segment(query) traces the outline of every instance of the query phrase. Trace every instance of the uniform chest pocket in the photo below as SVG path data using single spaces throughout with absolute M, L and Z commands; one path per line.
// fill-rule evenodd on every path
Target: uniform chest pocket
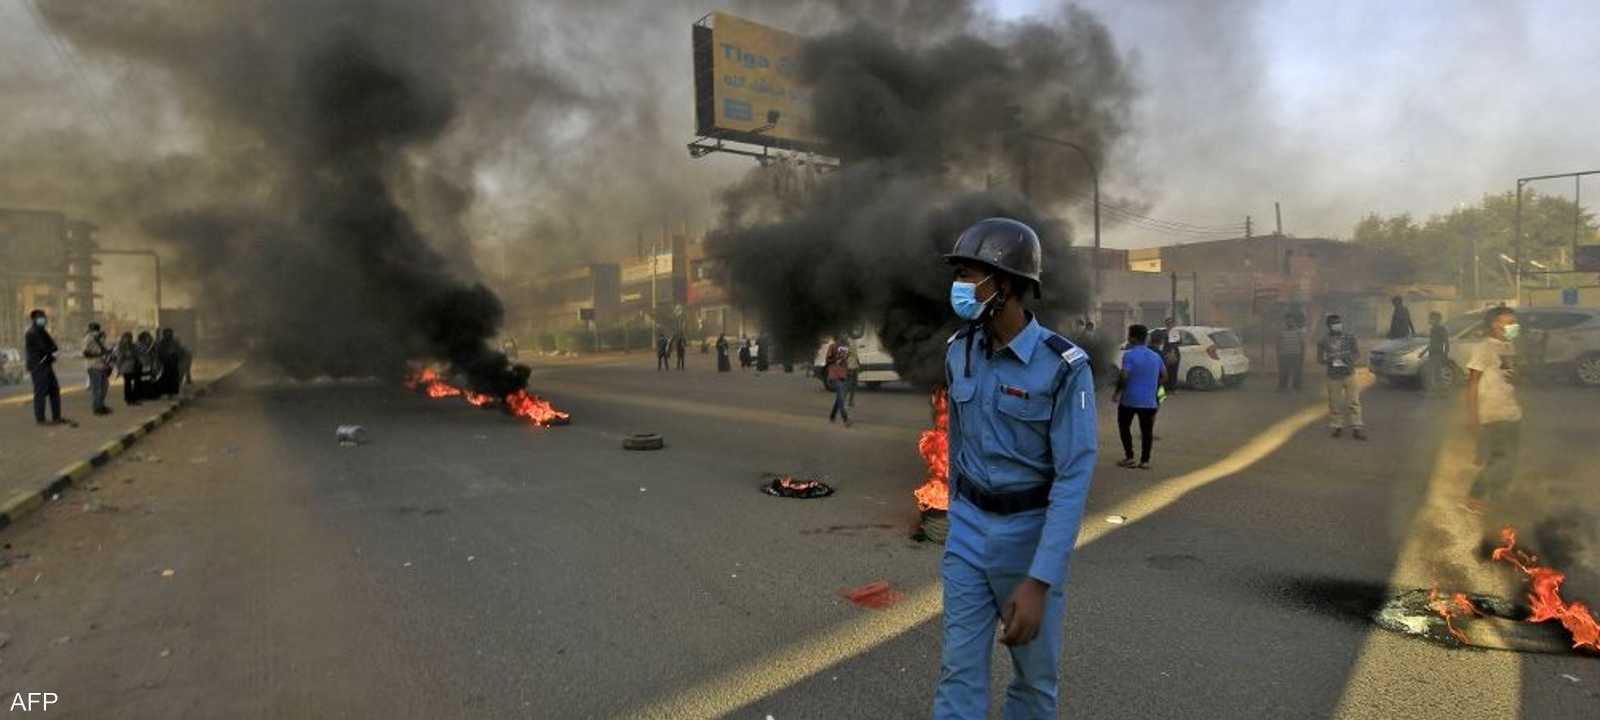
M 957 380 L 950 385 L 948 392 L 951 400 L 958 403 L 966 403 L 972 400 L 975 394 L 976 387 L 976 383 L 971 381 L 964 382 Z
M 1001 387 L 997 399 L 997 409 L 1002 413 L 1015 419 L 1027 421 L 1048 421 L 1051 415 L 1052 407 L 1052 401 L 1048 395 L 1041 393 L 1027 393 L 1027 397 L 1018 396 L 1007 392 Z

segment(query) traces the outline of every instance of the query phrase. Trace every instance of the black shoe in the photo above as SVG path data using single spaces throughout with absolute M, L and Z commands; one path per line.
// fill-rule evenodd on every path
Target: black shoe
M 1343 433 L 1343 428 L 1336 428 L 1332 430 L 1331 437 L 1336 438 L 1342 437 Z
M 1355 440 L 1362 441 L 1366 441 L 1367 437 L 1363 430 L 1363 429 L 1358 428 L 1353 430 L 1353 436 Z

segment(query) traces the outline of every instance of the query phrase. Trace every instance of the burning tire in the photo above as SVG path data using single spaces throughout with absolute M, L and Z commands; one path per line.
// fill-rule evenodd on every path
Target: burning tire
M 664 440 L 659 434 L 651 433 L 639 433 L 625 436 L 623 442 L 623 448 L 627 450 L 658 450 L 664 448 Z
M 922 513 L 921 531 L 924 539 L 928 541 L 943 544 L 948 536 L 949 524 L 947 512 L 938 510 L 929 510 Z

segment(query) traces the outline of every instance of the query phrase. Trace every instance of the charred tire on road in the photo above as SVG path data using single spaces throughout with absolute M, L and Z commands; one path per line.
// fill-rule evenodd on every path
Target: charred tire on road
M 921 529 L 922 539 L 931 542 L 942 544 L 946 541 L 949 529 L 949 523 L 947 511 L 939 510 L 927 510 L 922 513 L 921 522 Z
M 637 433 L 625 436 L 622 445 L 625 450 L 658 450 L 664 448 L 664 439 L 657 433 Z

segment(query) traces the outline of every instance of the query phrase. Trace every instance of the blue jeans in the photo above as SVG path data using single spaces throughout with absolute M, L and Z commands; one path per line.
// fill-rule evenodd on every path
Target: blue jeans
M 106 408 L 106 400 L 109 383 L 109 370 L 102 367 L 92 367 L 88 369 L 88 374 L 92 403 L 92 409 L 96 412 L 103 412 Z
M 829 380 L 835 393 L 835 398 L 830 415 L 830 422 L 841 415 L 846 423 L 850 422 L 846 399 L 849 388 L 849 379 L 844 379 Z

